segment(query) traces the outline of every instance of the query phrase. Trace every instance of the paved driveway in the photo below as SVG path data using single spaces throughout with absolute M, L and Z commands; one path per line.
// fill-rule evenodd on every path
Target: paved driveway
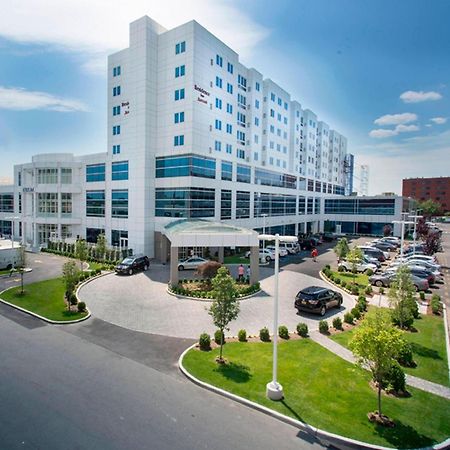
M 93 316 L 122 327 L 143 332 L 186 338 L 197 338 L 202 331 L 213 333 L 215 329 L 207 310 L 210 303 L 174 297 L 166 293 L 168 267 L 154 265 L 149 272 L 128 277 L 111 274 L 101 277 L 85 285 L 80 291 L 80 299 L 86 302 Z M 231 324 L 230 335 L 237 335 L 238 329 L 245 328 L 250 335 L 258 334 L 260 329 L 265 326 L 271 327 L 273 315 L 273 302 L 274 278 L 270 269 L 262 268 L 261 285 L 263 290 L 259 295 L 241 301 L 241 311 L 238 319 Z M 279 325 L 284 324 L 293 332 L 298 322 L 306 322 L 311 330 L 317 329 L 320 316 L 304 314 L 298 316 L 293 306 L 294 297 L 300 289 L 310 285 L 327 285 L 323 281 L 307 275 L 286 270 L 281 270 L 280 278 Z M 340 310 L 334 309 L 328 311 L 325 318 L 329 320 L 337 315 L 341 316 L 355 304 L 350 296 L 344 294 L 344 303 Z

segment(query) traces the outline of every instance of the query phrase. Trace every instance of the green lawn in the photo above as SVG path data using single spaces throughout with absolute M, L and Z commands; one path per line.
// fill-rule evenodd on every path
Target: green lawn
M 9 269 L 1 269 L 0 271 L 0 275 L 9 274 L 10 274 L 11 270 Z
M 347 286 L 355 280 L 356 284 L 360 286 L 361 288 L 365 288 L 369 283 L 368 278 L 369 278 L 366 274 L 362 274 L 360 273 L 354 274 L 350 272 L 344 272 L 332 271 L 333 275 L 334 275 L 334 279 L 339 278 L 341 279 L 341 283 L 344 279 L 346 282 Z
M 448 367 L 445 343 L 445 331 L 442 317 L 438 316 L 422 315 L 420 319 L 415 320 L 413 325 L 417 330 L 417 332 L 404 332 L 404 338 L 412 344 L 414 357 L 417 367 L 413 368 L 404 368 L 405 372 L 412 375 L 447 386 L 450 386 L 448 374 Z M 341 333 L 332 335 L 330 338 L 347 348 L 354 330 L 349 330 Z
M 13 304 L 40 315 L 51 320 L 60 321 L 66 321 L 79 319 L 86 316 L 88 313 L 80 313 L 74 310 L 77 308 L 73 306 L 74 311 L 69 312 L 64 301 L 64 285 L 61 278 L 57 278 L 26 285 L 24 295 L 20 293 L 20 287 L 16 287 L 8 290 L 1 294 L 1 298 L 6 301 Z
M 243 252 L 243 254 L 228 256 L 224 257 L 224 264 L 249 264 L 249 258 L 245 258 Z
M 187 353 L 183 362 L 186 368 L 196 377 L 204 381 L 327 431 L 375 444 L 393 447 L 413 448 L 428 446 L 446 439 L 450 434 L 450 401 L 409 387 L 412 396 L 408 398 L 383 397 L 384 413 L 396 421 L 396 427 L 388 429 L 374 425 L 367 420 L 367 412 L 377 409 L 376 392 L 369 387 L 369 373 L 343 360 L 309 339 L 304 339 L 279 343 L 279 382 L 284 386 L 285 399 L 280 402 L 272 402 L 265 397 L 265 386 L 271 379 L 272 343 L 226 343 L 223 356 L 230 362 L 224 366 L 218 366 L 214 360 L 219 351 L 203 352 L 194 349 Z

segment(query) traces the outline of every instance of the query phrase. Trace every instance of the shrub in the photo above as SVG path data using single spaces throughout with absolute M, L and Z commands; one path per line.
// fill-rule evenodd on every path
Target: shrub
M 205 333 L 200 334 L 199 343 L 200 350 L 206 351 L 210 350 L 211 339 L 209 334 Z
M 260 340 L 264 342 L 269 342 L 270 340 L 270 336 L 269 331 L 267 327 L 265 327 L 261 329 L 259 333 Z
M 414 318 L 414 319 L 418 319 L 420 316 L 419 312 L 419 308 L 416 300 L 412 296 L 406 299 L 406 304 L 407 306 L 410 310 Z
M 406 388 L 406 379 L 405 374 L 400 366 L 397 362 L 393 362 L 391 368 L 386 377 L 386 384 L 384 387 L 388 390 L 392 390 L 396 392 L 405 392 Z
M 434 293 L 431 299 L 431 307 L 433 314 L 437 314 L 436 315 L 440 314 L 441 308 L 440 296 Z
M 343 265 L 339 265 L 341 266 L 338 266 L 338 272 L 342 272 L 346 271 L 345 267 Z
M 341 279 L 339 278 L 337 278 L 333 281 L 338 285 L 342 284 L 341 283 Z
M 69 299 L 70 305 L 77 305 L 78 301 L 76 294 L 73 292 L 69 295 Z
M 308 327 L 306 323 L 304 323 L 300 322 L 299 324 L 298 322 L 296 329 L 298 334 L 302 337 L 307 337 L 308 335 Z
M 225 337 L 223 332 L 219 329 L 217 329 L 214 334 L 214 340 L 216 344 L 221 345 L 222 339 L 224 344 L 225 342 Z
M 331 271 L 328 277 L 330 279 L 328 280 L 334 281 L 335 279 L 335 277 L 333 273 Z
M 239 342 L 245 342 L 247 341 L 247 337 L 246 330 L 242 329 L 238 331 L 238 338 Z
M 354 295 L 358 295 L 359 293 L 359 287 L 356 285 L 352 285 L 351 288 L 351 293 Z
M 321 320 L 319 323 L 319 329 L 320 333 L 324 334 L 328 333 L 329 327 L 328 322 L 325 320 Z
M 360 296 L 358 299 L 357 306 L 361 313 L 365 312 L 367 309 L 367 301 L 365 297 L 364 296 Z
M 413 357 L 413 353 L 411 344 L 406 341 L 404 341 L 400 350 L 400 351 L 399 355 L 397 359 L 400 364 L 405 367 L 416 367 L 416 363 L 414 361 Z
M 331 267 L 328 263 L 326 266 L 325 264 L 325 268 L 329 270 L 331 269 Z
M 280 338 L 285 339 L 289 339 L 289 333 L 288 328 L 284 325 L 282 325 L 278 327 L 278 334 Z
M 374 272 L 373 271 L 372 269 L 367 269 L 366 271 L 366 275 L 368 276 L 372 276 Z
M 361 313 L 359 308 L 358 307 L 354 307 L 353 309 L 352 307 L 351 313 L 354 318 L 354 319 L 359 320 L 361 316 Z
M 341 281 L 341 285 L 344 289 L 345 288 L 347 284 L 348 283 L 344 280 Z
M 384 294 L 385 290 L 383 286 L 379 288 L 379 292 L 382 296 Z
M 342 321 L 340 317 L 335 317 L 332 322 L 334 328 L 338 330 L 342 330 Z
M 373 289 L 371 285 L 367 285 L 369 286 L 366 286 L 365 290 L 365 294 L 367 295 L 371 295 L 373 293 Z
M 349 324 L 353 324 L 354 319 L 353 315 L 349 312 L 348 312 L 344 314 L 344 322 Z
M 424 301 L 425 299 L 425 292 L 421 291 L 419 294 L 419 297 L 421 301 Z
M 85 302 L 79 302 L 77 305 L 78 312 L 85 312 L 86 310 L 86 306 Z

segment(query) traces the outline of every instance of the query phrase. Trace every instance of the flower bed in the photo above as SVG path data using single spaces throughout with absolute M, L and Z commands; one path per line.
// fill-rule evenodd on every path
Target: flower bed
M 206 280 L 188 280 L 181 280 L 177 286 L 169 286 L 169 291 L 177 295 L 181 295 L 195 298 L 214 299 L 211 283 Z M 246 297 L 260 291 L 260 284 L 258 283 L 251 285 L 244 283 L 236 282 L 236 289 L 238 293 L 238 298 Z

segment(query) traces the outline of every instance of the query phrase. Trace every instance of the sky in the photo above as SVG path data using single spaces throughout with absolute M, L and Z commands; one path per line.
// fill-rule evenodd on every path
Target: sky
M 0 182 L 11 178 L 13 165 L 26 162 L 36 153 L 69 152 L 80 154 L 106 151 L 106 56 L 128 46 L 128 23 L 146 14 L 168 28 L 195 19 L 239 53 L 244 64 L 256 69 L 279 84 L 306 108 L 313 110 L 319 117 L 348 138 L 348 150 L 355 155 L 355 190 L 359 188 L 359 165 L 369 164 L 369 195 L 389 191 L 401 194 L 401 179 L 410 177 L 450 176 L 450 14 L 450 1 L 436 0 L 426 3 L 421 0 L 279 0 L 275 2 L 266 0 L 127 0 L 0 0 L 0 154 Z

